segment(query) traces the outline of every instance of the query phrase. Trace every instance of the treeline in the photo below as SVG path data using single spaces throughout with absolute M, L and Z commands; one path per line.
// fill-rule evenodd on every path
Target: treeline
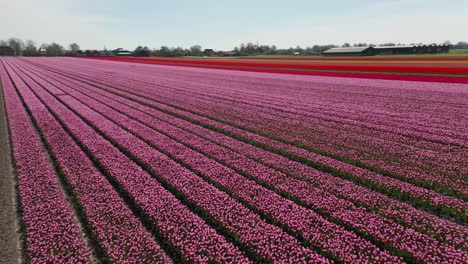
M 5 54 L 3 55 L 24 56 L 41 56 L 39 55 L 48 56 L 63 56 L 67 54 L 67 52 L 77 52 L 80 48 L 78 44 L 74 43 L 69 45 L 68 50 L 59 44 L 55 43 L 46 44 L 46 43 L 37 46 L 35 42 L 31 40 L 28 40 L 25 42 L 20 39 L 16 38 L 11 38 L 7 40 L 0 40 L 0 48 L 4 48 L 1 51 L 13 53 L 11 54 Z M 9 50 L 4 49 L 9 47 Z
M 125 51 L 127 55 L 141 56 L 175 57 L 190 56 L 244 56 L 267 55 L 300 55 L 307 56 L 320 55 L 325 51 L 331 48 L 338 47 L 353 47 L 376 46 L 390 46 L 405 45 L 400 43 L 385 43 L 381 44 L 355 43 L 356 44 L 345 43 L 342 45 L 316 45 L 303 47 L 299 46 L 282 49 L 278 48 L 274 45 L 255 44 L 251 42 L 243 43 L 229 51 L 216 51 L 212 49 L 204 49 L 199 45 L 195 45 L 188 48 L 162 46 L 158 49 L 150 49 L 146 46 L 139 46 L 132 51 L 126 51 L 122 49 L 110 50 L 91 50 L 81 51 L 79 45 L 75 43 L 70 44 L 66 48 L 57 43 L 43 44 L 37 46 L 35 42 L 31 40 L 23 41 L 17 38 L 11 38 L 7 40 L 0 40 L 0 55 L 25 56 L 108 56 L 119 55 L 119 52 Z M 452 49 L 468 49 L 468 42 L 459 42 L 453 45 L 448 41 L 443 44 L 450 45 Z

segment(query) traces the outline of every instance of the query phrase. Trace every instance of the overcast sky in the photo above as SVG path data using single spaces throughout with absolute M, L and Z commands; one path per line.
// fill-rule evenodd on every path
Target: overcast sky
M 231 49 L 243 42 L 249 42 L 264 44 L 274 44 L 281 48 L 299 45 L 303 47 L 318 44 L 335 44 L 364 42 L 369 43 L 399 42 L 404 43 L 441 43 L 447 40 L 454 42 L 468 41 L 468 0 L 331 0 L 325 1 L 303 0 L 237 0 L 233 1 L 215 0 L 200 0 L 196 1 L 184 0 L 135 0 L 131 1 L 93 0 L 0 0 L 0 40 L 15 37 L 35 40 L 37 44 L 55 42 L 66 46 L 74 41 L 84 49 L 101 49 L 105 46 L 109 49 L 121 47 L 133 50 L 136 46 L 141 45 L 156 48 L 162 45 L 188 47 L 195 44 L 201 44 L 204 48 Z

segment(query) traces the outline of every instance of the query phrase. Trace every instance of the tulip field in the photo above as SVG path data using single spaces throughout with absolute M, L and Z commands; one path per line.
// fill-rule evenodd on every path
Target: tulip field
M 429 56 L 415 55 L 413 56 L 377 56 L 373 57 L 361 56 L 352 57 L 294 56 L 278 57 L 272 56 L 268 57 L 206 57 L 202 58 L 196 57 L 181 58 L 155 57 L 81 57 L 92 59 L 149 64 L 185 66 L 203 68 L 224 69 L 240 71 L 278 73 L 285 73 L 299 75 L 364 78 L 371 79 L 405 80 L 416 81 L 460 83 L 468 84 L 468 56 Z
M 21 260 L 29 263 L 468 263 L 468 86 L 465 77 L 455 77 L 460 81 L 450 82 L 450 78 L 434 80 L 392 80 L 322 76 L 165 65 L 127 61 L 69 58 L 24 58 L 2 57 L 0 61 L 0 76 L 7 132 L 15 193 L 16 212 Z

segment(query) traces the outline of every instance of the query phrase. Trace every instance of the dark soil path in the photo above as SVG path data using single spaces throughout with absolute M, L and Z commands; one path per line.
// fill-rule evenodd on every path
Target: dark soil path
M 7 122 L 7 118 L 4 105 L 3 90 L 0 82 L 0 263 L 16 263 L 20 262 L 19 244 L 18 237 L 16 219 L 15 201 L 14 178 L 12 172 L 8 134 Z

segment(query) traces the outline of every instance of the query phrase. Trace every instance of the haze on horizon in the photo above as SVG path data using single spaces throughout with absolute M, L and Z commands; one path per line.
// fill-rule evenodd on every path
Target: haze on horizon
M 380 1 L 364 0 L 346 1 L 342 0 L 322 1 L 297 0 L 293 1 L 259 0 L 218 1 L 214 0 L 198 1 L 181 0 L 167 1 L 157 1 L 143 0 L 133 1 L 51 0 L 36 1 L 30 0 L 0 0 L 0 40 L 5 40 L 11 37 L 34 40 L 38 44 L 56 42 L 66 47 L 71 43 L 76 42 L 84 49 L 111 49 L 120 47 L 133 50 L 138 45 L 158 48 L 162 45 L 188 47 L 198 44 L 206 48 L 229 50 L 246 42 L 275 45 L 279 48 L 311 46 L 315 44 L 372 43 L 376 44 L 389 42 L 400 43 L 434 43 L 468 41 L 468 1 L 454 0 L 441 1 L 427 0 L 384 0 Z

